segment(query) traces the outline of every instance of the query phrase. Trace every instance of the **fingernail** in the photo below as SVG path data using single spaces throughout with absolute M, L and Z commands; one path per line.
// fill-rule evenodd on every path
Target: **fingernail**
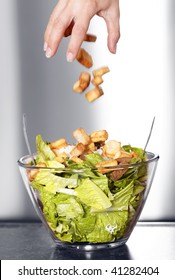
M 48 48 L 46 50 L 45 56 L 48 58 L 52 57 L 51 56 L 51 50 L 52 49 Z
M 72 53 L 70 52 L 68 52 L 67 55 L 67 61 L 69 62 L 73 62 L 74 58 Z
M 43 48 L 44 52 L 47 50 L 47 43 L 45 41 L 44 44 Z

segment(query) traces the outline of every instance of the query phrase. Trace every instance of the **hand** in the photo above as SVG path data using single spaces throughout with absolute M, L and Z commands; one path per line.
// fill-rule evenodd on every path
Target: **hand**
M 58 49 L 59 45 L 67 30 L 71 29 L 71 38 L 67 50 L 67 59 L 70 63 L 75 59 L 78 52 L 80 48 L 84 38 L 89 26 L 90 22 L 94 15 L 97 15 L 101 17 L 105 20 L 107 26 L 108 36 L 108 48 L 111 53 L 116 53 L 116 46 L 120 36 L 119 17 L 119 0 L 59 0 L 53 11 L 51 15 L 45 32 L 44 39 L 44 50 L 46 53 L 46 57 L 50 57 L 54 56 Z

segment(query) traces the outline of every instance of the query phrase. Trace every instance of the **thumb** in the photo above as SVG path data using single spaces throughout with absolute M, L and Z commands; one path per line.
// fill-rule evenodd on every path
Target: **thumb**
M 112 18 L 106 18 L 105 21 L 107 26 L 108 36 L 108 43 L 107 41 L 109 51 L 112 53 L 116 53 L 116 47 L 120 37 L 120 30 L 119 21 L 118 17 L 114 17 Z

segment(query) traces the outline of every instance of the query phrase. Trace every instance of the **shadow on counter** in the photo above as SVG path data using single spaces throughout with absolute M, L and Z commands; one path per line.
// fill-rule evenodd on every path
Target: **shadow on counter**
M 64 260 L 131 260 L 132 258 L 128 248 L 127 245 L 122 245 L 122 246 L 112 249 L 99 250 L 93 251 L 73 250 L 61 249 L 57 247 L 55 249 L 50 256 L 49 260 L 57 260 L 55 259 Z

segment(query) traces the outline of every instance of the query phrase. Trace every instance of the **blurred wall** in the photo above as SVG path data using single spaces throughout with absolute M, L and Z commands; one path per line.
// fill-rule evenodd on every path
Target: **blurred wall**
M 109 54 L 106 45 L 106 27 L 102 19 L 96 17 L 91 21 L 90 31 L 98 36 L 97 44 L 84 43 L 85 48 L 94 55 L 94 68 L 104 65 L 108 65 L 112 71 L 104 77 L 105 81 L 103 87 L 105 94 L 102 98 L 92 104 L 87 103 L 84 96 L 72 93 L 72 85 L 77 79 L 82 68 L 77 62 L 71 64 L 67 63 L 65 57 L 67 44 L 69 39 L 64 39 L 56 56 L 49 60 L 45 58 L 43 51 L 43 35 L 50 14 L 57 1 L 36 0 L 6 0 L 1 4 L 0 19 L 2 41 L 0 45 L 1 57 L 0 77 L 1 81 L 0 124 L 0 144 L 2 157 L 0 163 L 1 180 L 0 195 L 0 220 L 34 220 L 38 219 L 25 189 L 17 167 L 17 161 L 19 157 L 27 153 L 22 130 L 22 115 L 26 112 L 29 135 L 32 151 L 35 151 L 35 136 L 40 132 L 45 140 L 54 140 L 60 137 L 64 137 L 69 141 L 73 140 L 71 133 L 76 128 L 82 126 L 89 132 L 99 129 L 108 129 L 111 140 L 113 138 L 123 142 L 144 147 L 153 116 L 157 116 L 151 140 L 147 149 L 160 154 L 160 159 L 155 179 L 147 202 L 141 217 L 142 220 L 175 220 L 174 160 L 175 156 L 174 145 L 175 138 L 174 127 L 175 114 L 174 109 L 175 102 L 174 97 L 175 86 L 174 82 L 175 64 L 174 50 L 175 46 L 175 6 L 173 0 L 121 0 L 121 37 L 116 55 Z

